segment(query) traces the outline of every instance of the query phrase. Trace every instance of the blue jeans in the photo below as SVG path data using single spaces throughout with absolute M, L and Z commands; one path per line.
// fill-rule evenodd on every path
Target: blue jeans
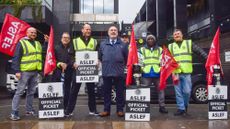
M 185 110 L 185 106 L 186 107 L 188 106 L 191 94 L 192 85 L 191 78 L 191 74 L 179 74 L 179 81 L 178 85 L 176 85 L 174 86 L 176 97 L 176 101 L 178 109 L 183 110 Z
M 33 103 L 34 95 L 36 91 L 36 87 L 38 83 L 37 80 L 38 72 L 21 72 L 21 78 L 19 80 L 17 87 L 17 89 L 13 98 L 12 103 L 12 112 L 13 114 L 17 113 L 19 109 L 20 100 L 21 94 L 22 96 L 27 85 L 26 103 L 26 111 L 32 111 L 34 110 L 32 104 L 33 106 Z

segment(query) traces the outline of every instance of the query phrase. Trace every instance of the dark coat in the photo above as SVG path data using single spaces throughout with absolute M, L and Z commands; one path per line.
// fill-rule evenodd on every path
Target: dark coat
M 124 77 L 124 69 L 126 66 L 127 59 L 128 55 L 128 52 L 127 45 L 126 45 L 119 39 L 117 39 L 116 43 L 113 45 L 111 44 L 109 39 L 107 39 L 100 43 L 99 55 L 99 59 L 102 63 L 102 76 L 111 77 Z

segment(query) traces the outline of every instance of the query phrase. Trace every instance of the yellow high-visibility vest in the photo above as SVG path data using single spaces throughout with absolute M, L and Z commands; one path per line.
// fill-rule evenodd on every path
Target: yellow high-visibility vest
M 42 70 L 42 47 L 39 41 L 34 41 L 35 45 L 34 47 L 30 42 L 31 41 L 25 40 L 21 40 L 20 42 L 23 49 L 23 54 L 21 59 L 20 68 L 21 71 L 33 71 L 40 70 L 38 71 Z
M 190 40 L 183 40 L 183 41 L 180 47 L 179 47 L 177 43 L 175 42 L 171 44 L 169 44 L 169 47 L 168 47 L 172 55 L 175 59 L 178 64 L 179 64 L 179 69 L 178 67 L 175 71 L 174 69 L 174 73 L 191 73 L 193 72 L 192 61 L 192 41 Z
M 142 69 L 144 73 L 149 73 L 151 69 L 151 67 L 152 67 L 155 73 L 159 73 L 160 71 L 160 64 L 162 49 L 161 47 L 158 47 L 158 49 L 154 49 L 152 52 L 151 50 L 144 48 L 146 47 L 142 47 L 141 50 L 141 52 L 144 58 L 143 61 L 143 65 Z
M 90 38 L 90 40 L 87 46 L 86 45 L 83 40 L 79 37 L 75 39 L 73 39 L 74 50 L 77 51 L 85 51 L 83 50 L 95 51 L 96 50 L 97 42 L 94 38 Z

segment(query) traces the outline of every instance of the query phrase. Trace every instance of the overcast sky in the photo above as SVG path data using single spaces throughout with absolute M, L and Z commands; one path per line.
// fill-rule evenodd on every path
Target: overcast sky
M 132 23 L 137 14 L 145 1 L 146 0 L 119 0 L 119 21 L 122 21 L 123 19 L 124 23 Z

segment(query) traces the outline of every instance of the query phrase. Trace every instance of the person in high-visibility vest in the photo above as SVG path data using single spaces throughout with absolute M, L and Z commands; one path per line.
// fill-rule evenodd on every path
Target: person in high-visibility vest
M 192 87 L 191 76 L 192 71 L 193 73 L 192 58 L 192 53 L 194 52 L 201 55 L 205 60 L 207 58 L 207 54 L 199 47 L 189 39 L 190 40 L 184 40 L 183 37 L 182 31 L 179 29 L 175 29 L 174 33 L 173 34 L 174 42 L 168 45 L 168 48 L 172 55 L 175 59 L 178 64 L 179 64 L 179 68 L 178 68 L 173 71 L 174 79 L 172 80 L 178 80 L 178 83 L 174 83 L 175 86 L 174 87 L 175 90 L 177 107 L 179 109 L 173 114 L 176 116 L 186 115 L 187 113 L 187 109 L 188 107 L 191 94 Z
M 159 110 L 160 113 L 168 113 L 168 112 L 165 107 L 165 95 L 164 90 L 159 90 L 159 86 L 160 68 L 160 64 L 162 53 L 162 49 L 161 47 L 157 45 L 155 36 L 153 35 L 148 35 L 146 39 L 147 44 L 145 46 L 141 47 L 139 52 L 140 52 L 139 56 L 142 66 L 142 84 L 146 85 L 147 86 L 155 85 L 155 87 L 157 91 L 158 94 Z
M 24 91 L 27 85 L 26 105 L 26 115 L 36 115 L 35 111 L 33 107 L 33 101 L 34 95 L 36 91 L 36 87 L 38 83 L 37 81 L 38 79 L 38 73 L 41 72 L 42 68 L 42 47 L 39 41 L 36 41 L 37 33 L 36 29 L 32 27 L 31 27 L 29 28 L 28 28 L 26 33 L 27 37 L 23 39 L 20 40 L 16 47 L 16 48 L 13 59 L 12 60 L 12 68 L 15 72 L 16 77 L 18 81 L 17 89 L 14 95 L 12 102 L 12 111 L 10 117 L 11 120 L 20 120 L 19 113 L 20 96 L 24 94 Z M 48 41 L 48 36 L 46 36 L 44 40 Z
M 91 27 L 88 23 L 84 24 L 81 31 L 82 31 L 82 36 L 81 36 L 77 38 L 73 39 L 73 48 L 72 53 L 74 53 L 73 55 L 75 56 L 75 52 L 80 51 L 97 51 L 99 46 L 99 45 L 96 40 L 91 35 Z M 73 71 L 72 86 L 70 93 L 68 104 L 65 112 L 65 116 L 72 116 L 75 107 L 78 94 L 82 83 L 76 82 L 76 71 L 74 73 Z M 93 82 L 89 82 L 91 83 L 85 83 L 87 87 L 88 95 L 88 99 L 89 115 L 99 115 L 99 114 L 96 109 L 95 90 L 95 83 Z M 76 69 L 77 69 L 78 65 L 75 63 L 73 63 L 73 67 Z M 77 58 L 76 56 L 74 59 Z

